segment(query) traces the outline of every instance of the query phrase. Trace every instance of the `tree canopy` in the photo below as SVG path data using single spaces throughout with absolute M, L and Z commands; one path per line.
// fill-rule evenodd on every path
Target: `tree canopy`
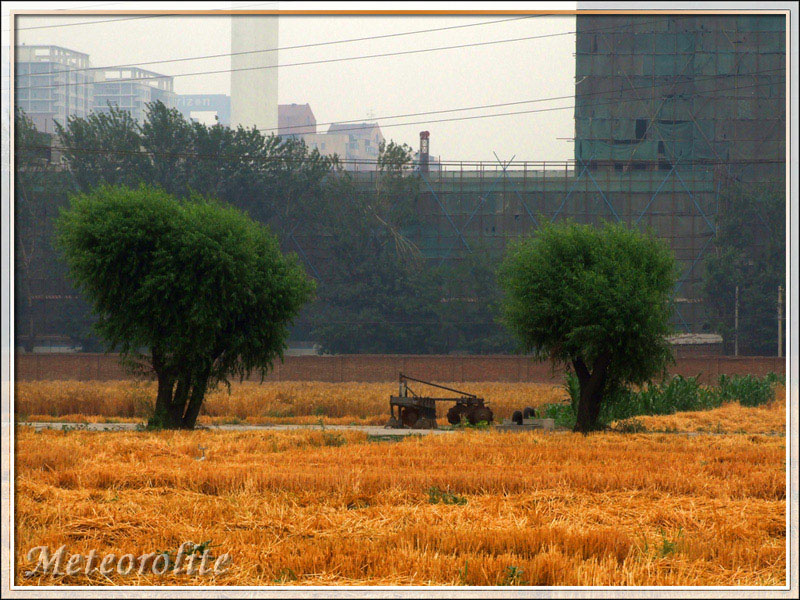
M 152 424 L 173 428 L 192 428 L 208 387 L 256 371 L 264 374 L 282 354 L 291 321 L 315 290 L 294 255 L 282 255 L 276 236 L 238 210 L 198 196 L 181 202 L 161 189 L 143 185 L 137 188 L 104 186 L 72 197 L 69 208 L 63 211 L 57 222 L 58 241 L 75 282 L 88 298 L 97 317 L 96 329 L 112 348 L 120 351 L 129 365 L 151 367 L 158 379 L 158 396 Z
M 503 321 L 526 351 L 541 359 L 549 358 L 574 369 L 582 389 L 575 430 L 585 432 L 596 427 L 602 401 L 608 392 L 627 384 L 642 384 L 664 369 L 672 357 L 667 338 L 671 332 L 670 319 L 672 310 L 671 295 L 675 284 L 676 270 L 674 257 L 664 242 L 621 225 L 605 224 L 601 227 L 566 222 L 542 226 L 535 236 L 511 245 L 500 268 L 500 281 L 505 293 L 502 303 Z

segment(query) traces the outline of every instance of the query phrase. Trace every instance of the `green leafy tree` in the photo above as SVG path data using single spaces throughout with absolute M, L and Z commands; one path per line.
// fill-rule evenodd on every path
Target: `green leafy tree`
M 168 109 L 160 100 L 148 105 L 146 119 L 139 129 L 142 149 L 146 154 L 148 165 L 149 183 L 157 185 L 173 195 L 184 196 L 190 193 L 190 174 L 193 170 L 194 156 L 194 138 L 197 130 L 185 118 L 181 112 L 174 108 Z M 199 187 L 198 192 L 206 193 L 205 189 Z
M 533 238 L 522 240 L 509 248 L 500 270 L 500 280 L 505 292 L 503 303 L 503 320 L 525 350 L 542 359 L 546 358 L 573 368 L 581 387 L 575 431 L 586 432 L 596 428 L 604 398 L 614 398 L 614 392 L 628 384 L 642 384 L 665 369 L 672 357 L 667 337 L 671 333 L 670 320 L 672 309 L 671 296 L 676 280 L 675 260 L 669 248 L 660 240 L 620 225 L 606 224 L 599 228 L 568 222 L 543 226 Z
M 170 428 L 193 428 L 207 390 L 219 382 L 228 383 L 232 377 L 248 377 L 253 370 L 265 375 L 275 359 L 282 356 L 289 325 L 301 307 L 312 296 L 314 287 L 293 255 L 284 256 L 274 235 L 238 210 L 198 197 L 182 202 L 160 189 L 142 185 L 138 188 L 104 187 L 72 197 L 69 209 L 63 211 L 57 222 L 58 240 L 74 280 L 91 303 L 97 318 L 96 329 L 112 348 L 119 350 L 130 368 L 153 370 L 159 382 L 152 425 Z
M 735 289 L 739 286 L 739 345 L 744 354 L 769 355 L 777 353 L 777 307 L 779 286 L 786 288 L 785 279 L 785 189 L 777 186 L 752 186 L 732 185 L 722 194 L 713 249 L 707 256 L 703 283 L 705 302 L 709 310 L 713 326 L 721 333 L 730 351 L 734 335 Z
M 108 112 L 93 112 L 85 118 L 70 116 L 65 127 L 56 122 L 56 130 L 60 149 L 79 188 L 85 192 L 101 185 L 124 185 L 135 186 L 142 182 L 152 182 L 153 170 L 149 158 L 142 150 L 141 128 L 129 112 L 111 106 Z

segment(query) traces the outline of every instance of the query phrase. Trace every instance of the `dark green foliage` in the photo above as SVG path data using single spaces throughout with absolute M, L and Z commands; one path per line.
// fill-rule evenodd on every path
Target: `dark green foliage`
M 616 390 L 600 410 L 599 424 L 604 427 L 611 423 L 642 415 L 663 415 L 686 411 L 709 410 L 730 402 L 738 402 L 744 406 L 759 406 L 773 401 L 775 386 L 782 381 L 776 374 L 771 373 L 763 377 L 750 375 L 738 376 L 720 375 L 717 386 L 703 388 L 696 377 L 685 378 L 679 375 L 645 386 L 639 392 L 623 388 Z M 565 386 L 571 398 L 571 404 L 548 404 L 539 409 L 541 416 L 555 419 L 558 426 L 573 427 L 577 416 L 577 403 L 579 396 L 577 377 L 568 371 Z
M 70 206 L 58 219 L 58 241 L 74 279 L 89 300 L 97 317 L 96 329 L 112 348 L 120 351 L 129 363 L 152 367 L 159 379 L 159 394 L 153 421 L 167 427 L 193 427 L 207 387 L 255 372 L 265 373 L 282 354 L 290 322 L 314 290 L 294 256 L 282 256 L 276 237 L 239 211 L 199 197 L 181 202 L 162 190 L 142 185 L 138 188 L 101 187 L 90 193 L 73 196 Z
M 430 333 L 438 328 L 437 304 L 440 297 L 437 282 L 432 273 L 426 269 L 417 249 L 401 231 L 412 212 L 416 183 L 402 175 L 411 160 L 410 148 L 391 144 L 381 147 L 375 193 L 358 193 L 347 175 L 341 174 L 337 181 L 330 183 L 330 201 L 318 227 L 320 245 L 316 251 L 324 257 L 325 264 L 317 302 L 308 312 L 312 325 L 311 334 L 325 353 L 425 353 L 439 350 L 441 337 Z
M 705 262 L 704 287 L 705 302 L 710 311 L 713 327 L 722 334 L 728 350 L 733 351 L 735 296 L 735 288 L 739 286 L 739 345 L 741 353 L 753 355 L 775 355 L 777 351 L 777 317 L 778 287 L 783 286 L 785 299 L 786 285 L 785 258 L 786 239 L 785 224 L 785 189 L 780 186 L 755 186 L 731 185 L 722 193 L 713 250 L 708 255 Z
M 665 370 L 672 358 L 667 336 L 672 332 L 669 324 L 672 311 L 671 294 L 677 277 L 674 256 L 664 242 L 619 224 L 607 224 L 597 227 L 566 222 L 543 226 L 534 237 L 523 240 L 509 248 L 500 271 L 500 280 L 505 292 L 503 303 L 503 321 L 520 342 L 522 349 L 541 359 L 548 359 L 573 368 L 581 386 L 575 429 L 584 432 L 597 427 L 604 396 L 614 397 L 615 392 L 630 384 L 642 384 Z
M 499 289 L 495 276 L 498 256 L 478 246 L 470 256 L 435 268 L 411 241 L 420 230 L 417 206 L 422 182 L 412 171 L 412 152 L 410 147 L 389 142 L 380 147 L 373 189 L 340 169 L 337 160 L 309 150 L 301 140 L 266 135 L 256 130 L 188 122 L 178 111 L 157 102 L 148 105 L 145 122 L 139 126 L 127 112 L 112 107 L 110 113 L 72 119 L 57 133 L 69 168 L 62 171 L 75 179 L 70 185 L 88 193 L 100 185 L 155 185 L 182 199 L 195 193 L 218 199 L 247 212 L 252 218 L 271 227 L 285 252 L 297 252 L 318 285 L 318 301 L 304 310 L 291 330 L 292 340 L 316 341 L 324 352 L 373 353 L 407 353 L 500 352 L 512 349 L 511 337 L 497 324 Z M 88 318 L 74 318 L 76 306 L 58 305 L 66 324 L 60 329 L 88 348 L 93 347 Z
M 139 126 L 127 111 L 111 107 L 109 113 L 93 112 L 85 118 L 70 116 L 65 127 L 56 122 L 57 136 L 65 158 L 80 190 L 87 191 L 103 184 L 136 186 L 141 182 L 152 182 L 153 170 L 147 155 L 141 152 L 142 144 Z
M 434 504 L 440 503 L 450 505 L 463 505 L 467 504 L 467 498 L 453 493 L 448 490 L 442 490 L 434 485 L 427 490 L 429 501 L 429 503 Z
M 781 378 L 773 372 L 762 378 L 751 375 L 739 376 L 732 376 L 720 375 L 718 382 L 718 392 L 721 403 L 737 401 L 744 406 L 758 406 L 774 400 L 774 389 L 777 384 L 783 383 Z
M 438 333 L 443 339 L 443 353 L 454 351 L 472 353 L 505 353 L 514 349 L 513 339 L 497 322 L 500 312 L 501 291 L 497 281 L 497 269 L 500 261 L 487 248 L 476 245 L 471 253 L 459 260 L 438 268 L 436 275 L 440 282 L 441 296 L 439 307 L 440 328 Z
M 88 322 L 86 304 L 72 297 L 75 293 L 69 285 L 63 285 L 67 267 L 58 258 L 52 244 L 53 219 L 60 207 L 66 204 L 67 191 L 74 189 L 70 173 L 56 167 L 50 162 L 51 136 L 37 131 L 33 123 L 20 109 L 15 114 L 15 193 L 14 204 L 15 314 L 15 341 L 28 351 L 32 350 L 38 336 L 49 335 L 72 328 L 85 334 Z M 89 335 L 73 338 L 86 349 L 96 348 L 96 337 Z M 53 301 L 44 299 L 55 296 L 61 298 L 58 304 L 66 310 L 53 310 Z

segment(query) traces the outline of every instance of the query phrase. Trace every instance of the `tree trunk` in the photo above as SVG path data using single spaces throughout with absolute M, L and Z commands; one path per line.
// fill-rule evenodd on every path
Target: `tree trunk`
M 183 416 L 182 425 L 182 429 L 193 429 L 205 396 L 208 385 L 209 371 L 207 368 L 194 382 L 185 415 Z
M 156 348 L 152 350 L 152 365 L 158 380 L 158 389 L 155 410 L 148 424 L 150 428 L 169 429 L 193 429 L 206 393 L 211 372 L 211 364 L 199 370 L 186 370 L 182 372 L 177 369 L 166 366 L 161 354 Z
M 178 427 L 173 423 L 173 414 L 171 410 L 173 398 L 173 390 L 175 386 L 175 379 L 164 373 L 157 372 L 158 382 L 158 388 L 155 409 L 153 414 L 147 425 L 152 428 L 174 428 Z
M 602 404 L 607 372 L 610 361 L 610 353 L 603 353 L 594 363 L 591 374 L 581 358 L 572 361 L 580 384 L 580 395 L 574 431 L 585 434 L 598 428 L 598 420 Z

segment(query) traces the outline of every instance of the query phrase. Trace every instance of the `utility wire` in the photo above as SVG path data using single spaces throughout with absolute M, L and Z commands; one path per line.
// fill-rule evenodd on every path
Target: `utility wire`
M 91 21 L 85 21 L 70 23 L 45 25 L 15 28 L 15 31 L 21 31 L 67 27 L 126 21 L 132 20 L 182 16 L 199 16 L 189 14 L 185 15 L 177 14 L 160 14 L 158 15 L 143 15 Z M 49 14 L 45 15 L 35 14 L 23 14 L 16 17 L 44 17 L 48 18 L 57 17 L 78 17 L 81 15 L 71 15 Z M 260 3 L 233 7 L 235 9 L 242 9 L 260 6 L 271 3 Z M 119 2 L 113 3 L 94 5 L 85 8 L 91 8 L 120 4 Z M 78 8 L 73 8 L 69 9 L 54 9 L 59 11 L 68 10 L 78 10 Z M 211 15 L 207 16 L 225 16 L 225 15 Z M 218 10 L 228 10 L 226 9 L 215 9 Z
M 270 69 L 321 64 L 424 53 L 437 51 L 475 47 L 540 39 L 576 34 L 577 30 L 492 41 L 470 43 L 440 47 L 409 50 L 387 53 L 335 58 L 274 65 L 201 71 L 171 75 L 159 74 L 151 77 L 131 78 L 121 78 L 103 82 L 96 82 L 92 81 L 21 87 L 16 90 L 47 89 L 62 87 L 93 85 L 97 83 L 110 83 L 139 82 L 151 80 L 173 79 L 179 77 L 215 74 L 244 71 Z M 318 45 L 326 45 L 371 39 L 377 39 L 385 36 L 377 36 L 373 38 L 362 38 L 302 45 L 292 48 L 303 48 Z M 613 29 L 628 28 L 630 25 L 617 25 L 591 30 L 582 30 L 581 34 L 595 31 L 605 31 Z M 172 59 L 164 62 L 174 62 L 233 55 L 226 54 L 182 59 Z M 146 64 L 156 64 L 152 63 L 131 63 L 127 65 L 117 66 L 113 65 L 100 68 L 106 70 Z M 81 69 L 67 70 L 46 73 L 46 74 L 75 72 Z M 265 49 L 251 52 L 269 52 L 281 49 Z M 490 23 L 516 20 L 529 17 L 521 17 L 517 19 L 507 19 Z M 426 33 L 421 31 L 393 35 L 409 35 L 413 33 Z M 89 68 L 85 70 L 94 70 Z
M 487 115 L 478 115 L 421 121 L 399 123 L 386 125 L 385 127 L 393 127 L 442 122 L 469 120 L 506 116 L 563 110 L 574 109 L 575 105 L 567 106 L 498 113 Z M 146 151 L 134 151 L 73 149 L 66 147 L 36 145 L 31 145 L 22 147 L 44 149 L 50 148 L 64 151 L 145 155 L 158 154 L 164 156 L 222 159 L 222 155 L 203 155 L 195 153 L 153 153 Z M 731 88 L 718 88 L 704 92 L 700 91 L 690 95 L 684 95 L 683 98 L 700 96 L 704 94 L 733 90 L 754 88 L 786 82 L 781 80 L 776 82 L 768 82 L 746 86 L 738 86 Z M 622 98 L 607 102 L 597 103 L 593 106 L 600 106 L 608 104 L 618 104 L 628 102 L 639 102 L 658 99 L 654 96 L 647 98 Z M 269 157 L 279 162 L 288 162 L 280 157 Z M 376 164 L 378 160 L 374 161 L 363 160 L 363 164 Z M 731 161 L 718 161 L 720 165 Z M 711 164 L 711 161 L 701 161 L 705 164 Z
M 23 27 L 15 28 L 15 31 L 21 31 L 43 29 L 66 27 L 97 24 L 101 23 L 118 22 L 133 20 L 144 19 L 157 18 L 170 15 L 146 15 L 142 16 L 122 17 L 114 19 L 109 19 L 93 21 L 87 21 L 71 23 Z M 61 15 L 17 15 L 17 17 L 34 16 L 61 17 Z
M 477 23 L 403 32 L 388 34 L 305 44 L 274 48 L 253 50 L 169 59 L 95 67 L 90 67 L 60 71 L 57 73 L 68 73 L 125 68 L 176 62 L 183 62 L 261 53 L 274 52 L 325 46 L 348 43 L 381 39 L 458 29 L 502 23 L 537 17 L 541 15 L 528 16 Z
M 17 89 L 48 89 L 60 87 L 74 87 L 90 85 L 97 83 L 114 83 L 137 82 L 170 79 L 181 77 L 261 70 L 334 63 L 370 59 L 410 55 L 448 50 L 487 46 L 491 45 L 512 43 L 540 38 L 541 36 L 527 36 L 523 37 L 498 40 L 419 49 L 356 56 L 352 57 L 344 57 L 270 65 L 201 71 L 171 75 L 163 75 L 135 78 L 121 78 L 100 82 L 91 81 L 70 83 L 63 83 L 40 86 L 30 86 Z
M 31 145 L 23 145 L 22 148 L 37 149 L 51 149 L 81 153 L 139 155 L 149 156 L 154 155 L 190 158 L 206 158 L 221 159 L 225 156 L 217 154 L 171 153 L 140 151 L 128 151 L 101 149 L 100 150 L 71 148 L 59 146 Z M 575 105 L 569 106 L 492 114 L 488 115 L 482 115 L 406 123 L 391 124 L 386 127 L 405 126 L 409 125 L 451 121 L 469 120 L 521 114 L 526 114 L 559 110 L 574 109 Z M 782 82 L 783 81 L 711 90 L 705 93 L 758 87 Z M 278 157 L 253 157 L 254 160 L 272 160 L 276 162 L 289 164 L 295 162 L 301 165 L 304 161 L 293 161 Z M 738 161 L 711 161 L 707 160 L 699 161 L 682 161 L 681 164 L 725 164 Z M 648 99 L 633 98 L 631 99 L 620 99 L 605 103 L 598 103 L 595 105 L 616 104 L 627 102 L 638 102 Z M 377 164 L 378 160 L 358 160 L 357 164 Z M 349 164 L 355 162 L 339 159 L 339 163 Z M 745 161 L 746 162 L 771 162 L 767 160 Z M 703 92 L 697 92 L 691 96 L 700 96 Z
M 368 119 L 373 122 L 380 120 L 467 111 L 552 101 L 570 99 L 575 98 L 574 94 L 542 98 L 476 106 L 382 116 Z M 466 117 L 418 122 L 388 124 L 380 125 L 381 129 L 392 127 L 432 122 L 443 122 L 455 120 L 465 120 L 471 118 L 488 118 L 494 116 L 501 116 L 534 112 L 543 112 L 575 108 L 576 104 L 565 107 L 555 107 L 533 111 L 521 111 L 506 113 L 497 113 L 489 115 L 475 115 Z M 785 71 L 783 69 L 770 69 L 750 72 L 731 74 L 720 74 L 706 77 L 690 79 L 691 83 L 731 77 L 745 77 Z M 641 86 L 633 86 L 622 90 L 622 92 L 653 89 L 664 86 L 673 86 L 675 82 L 669 81 L 660 84 Z M 316 123 L 317 126 L 354 123 L 366 123 L 366 118 Z M 284 131 L 298 129 L 306 129 L 309 125 L 300 125 L 278 128 L 259 128 L 260 132 Z M 656 100 L 654 96 L 646 98 L 624 98 L 607 103 L 599 103 L 594 105 L 614 104 L 620 102 Z M 581 98 L 617 93 L 621 90 L 609 90 L 582 94 Z M 338 131 L 358 131 L 372 128 L 372 126 L 362 126 L 361 127 L 343 128 Z M 772 85 L 784 82 L 782 80 L 766 82 L 758 85 Z M 753 86 L 737 86 L 729 89 L 745 89 Z M 710 91 L 726 91 L 724 88 Z
M 376 122 L 382 120 L 465 111 L 544 102 L 576 98 L 574 93 L 568 95 L 483 105 L 467 107 L 391 115 L 376 117 L 316 123 L 316 126 L 333 125 L 356 123 Z M 647 90 L 665 86 L 673 86 L 675 82 L 669 81 L 659 84 L 654 84 L 643 86 L 634 86 L 618 90 L 593 92 L 581 94 L 582 98 L 622 92 L 627 92 L 637 90 Z M 784 72 L 786 69 L 771 69 L 739 74 L 722 74 L 699 78 L 692 78 L 691 83 L 729 77 L 743 77 L 775 72 Z M 276 128 L 259 128 L 258 130 L 263 132 L 276 131 L 288 131 L 298 129 L 307 129 L 309 125 L 298 125 Z M 352 128 L 339 130 L 344 131 L 357 130 Z M 387 124 L 380 127 L 389 127 L 393 124 Z M 366 130 L 372 127 L 361 127 Z

